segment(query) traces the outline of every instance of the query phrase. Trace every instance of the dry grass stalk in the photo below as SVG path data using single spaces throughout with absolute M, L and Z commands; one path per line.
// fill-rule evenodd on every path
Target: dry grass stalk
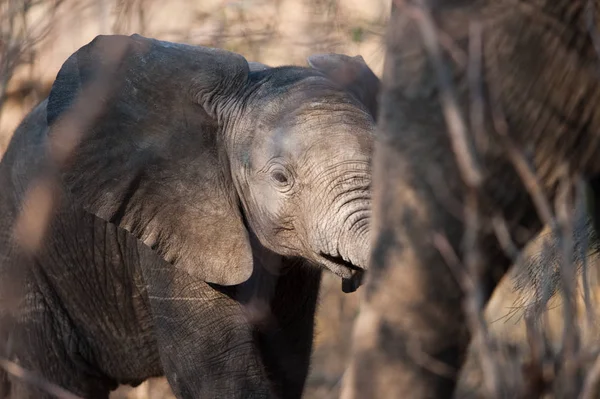
M 28 384 L 34 386 L 43 391 L 52 395 L 58 399 L 84 399 L 79 396 L 75 395 L 64 389 L 50 382 L 36 374 L 29 371 L 23 368 L 16 363 L 2 357 L 0 357 L 0 368 L 4 369 L 9 374 L 22 380 Z

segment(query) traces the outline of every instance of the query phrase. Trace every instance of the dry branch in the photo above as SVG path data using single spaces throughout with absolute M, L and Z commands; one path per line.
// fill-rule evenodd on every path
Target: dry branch
M 79 396 L 73 394 L 57 385 L 50 382 L 36 374 L 25 369 L 16 363 L 0 357 L 0 367 L 5 370 L 9 374 L 20 379 L 26 383 L 36 387 L 41 390 L 54 396 L 59 399 L 84 399 Z

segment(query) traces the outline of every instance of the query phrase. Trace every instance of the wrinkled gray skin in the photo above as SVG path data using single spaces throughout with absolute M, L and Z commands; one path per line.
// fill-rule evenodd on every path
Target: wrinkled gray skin
M 311 68 L 293 67 L 268 68 L 230 52 L 157 41 L 137 36 L 100 36 L 73 54 L 62 67 L 48 97 L 19 126 L 0 165 L 1 278 L 0 295 L 0 348 L 12 361 L 85 398 L 104 398 L 119 384 L 137 384 L 149 377 L 165 374 L 178 398 L 299 398 L 307 375 L 312 343 L 314 316 L 322 266 L 346 279 L 346 291 L 357 287 L 369 253 L 370 171 L 377 79 L 361 58 L 331 54 L 310 57 Z M 37 250 L 29 252 L 10 234 L 27 191 L 37 179 L 57 177 L 60 183 L 52 193 L 59 204 Z M 0 372 L 0 398 L 39 398 L 47 395 Z M 83 134 L 73 153 L 63 158 L 49 157 L 69 145 L 62 138 L 80 130 Z M 38 210 L 48 199 L 42 201 L 24 210 Z M 114 62 L 118 50 L 125 50 L 121 62 Z

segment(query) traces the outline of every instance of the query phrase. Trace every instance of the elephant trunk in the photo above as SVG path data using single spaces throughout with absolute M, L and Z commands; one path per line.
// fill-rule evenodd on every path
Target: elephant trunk
M 360 220 L 360 226 L 358 226 L 349 231 L 348 238 L 342 241 L 342 245 L 340 247 L 340 254 L 343 259 L 362 269 L 367 269 L 369 261 L 370 251 L 369 218 L 364 215 Z
M 350 242 L 342 253 L 347 253 L 346 257 L 349 262 L 359 267 L 363 270 L 358 270 L 354 272 L 351 278 L 342 278 L 342 288 L 343 292 L 348 293 L 356 291 L 362 283 L 364 272 L 364 270 L 368 269 L 371 250 L 371 243 L 368 225 L 368 218 L 365 221 L 365 227 L 359 232 L 355 233 L 356 237 L 348 242 Z
M 338 215 L 344 222 L 335 229 L 328 230 L 334 235 L 328 242 L 333 247 L 329 253 L 334 256 L 329 258 L 345 268 L 348 273 L 341 275 L 343 279 L 342 288 L 344 292 L 354 292 L 361 284 L 364 271 L 368 268 L 371 250 L 370 227 L 370 220 L 371 208 L 370 199 L 367 192 L 355 193 L 356 198 L 345 203 L 344 212 L 340 212 Z
M 367 269 L 370 255 L 370 245 L 371 247 L 370 232 L 371 208 L 370 175 L 361 173 L 353 176 L 354 185 L 349 188 L 345 195 L 339 196 L 343 199 L 339 214 L 344 222 L 341 225 L 342 230 L 338 239 L 338 247 L 339 255 L 346 261 L 362 269 Z
M 362 274 L 368 267 L 371 249 L 370 230 L 371 208 L 371 180 L 370 165 L 368 161 L 342 162 L 325 173 L 321 173 L 320 187 L 327 195 L 314 197 L 309 206 L 311 210 L 312 219 L 316 224 L 313 237 L 312 246 L 319 263 L 344 279 L 343 287 L 352 291 L 359 287 Z M 336 175 L 335 179 L 330 177 Z

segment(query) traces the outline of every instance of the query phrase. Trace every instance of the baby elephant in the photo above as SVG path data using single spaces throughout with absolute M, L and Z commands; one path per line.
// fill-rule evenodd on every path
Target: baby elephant
M 309 67 L 265 67 L 223 50 L 170 43 L 137 36 L 100 36 L 68 58 L 57 75 L 49 96 L 20 124 L 0 165 L 0 225 L 0 285 L 0 346 L 3 356 L 47 380 L 85 398 L 104 398 L 119 384 L 138 384 L 152 376 L 165 375 L 178 398 L 300 398 L 308 371 L 313 335 L 314 317 L 322 266 L 343 278 L 345 291 L 356 290 L 370 254 L 371 164 L 378 79 L 361 58 L 333 54 L 310 56 Z M 0 396 L 22 399 L 48 397 L 48 393 L 0 371 Z

